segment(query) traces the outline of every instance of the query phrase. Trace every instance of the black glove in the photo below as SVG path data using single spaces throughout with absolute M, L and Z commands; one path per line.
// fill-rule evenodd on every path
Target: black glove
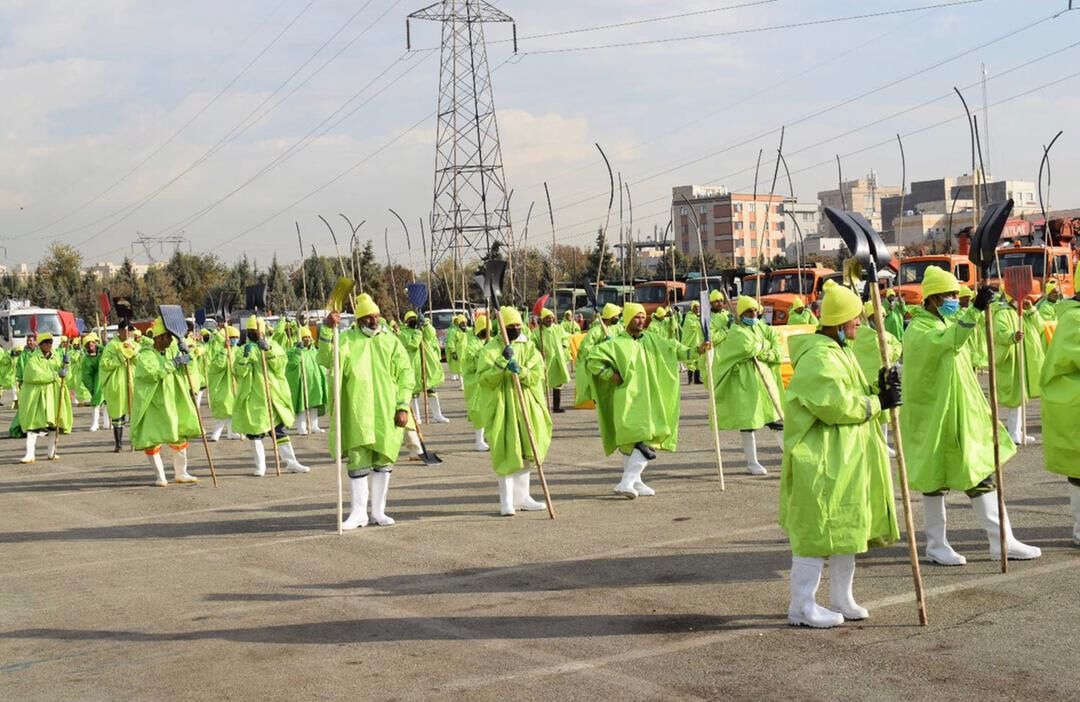
M 58 376 L 61 378 L 65 378 L 68 374 L 68 368 L 66 367 L 62 367 L 60 371 L 58 372 Z
M 181 339 L 177 339 L 178 349 L 181 354 L 187 354 L 189 351 L 188 347 L 185 341 Z
M 243 355 L 246 359 L 249 355 L 254 346 L 250 341 L 244 345 Z
M 270 350 L 270 344 L 268 340 L 264 338 L 260 338 L 258 342 L 258 346 L 261 350 L 266 351 Z
M 510 362 L 514 357 L 514 351 L 511 345 L 508 345 L 504 347 L 502 354 L 503 358 Z
M 62 357 L 62 364 L 66 366 L 70 364 L 70 358 L 68 353 L 64 353 Z
M 902 405 L 901 386 L 901 382 L 897 368 L 894 366 L 888 369 L 883 368 L 879 370 L 878 382 L 879 390 L 878 395 L 882 410 L 892 409 Z
M 985 286 L 980 287 L 972 304 L 975 308 L 981 312 L 986 310 L 990 304 L 994 296 L 994 292 L 989 286 Z

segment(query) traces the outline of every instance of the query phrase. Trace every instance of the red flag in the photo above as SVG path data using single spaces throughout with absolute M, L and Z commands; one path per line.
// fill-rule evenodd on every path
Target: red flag
M 61 324 L 61 335 L 69 339 L 79 338 L 80 334 L 73 313 L 60 310 L 58 314 Z
M 111 306 L 108 295 L 105 291 L 99 294 L 99 303 L 103 318 L 107 323 L 111 310 Z
M 537 299 L 532 309 L 532 315 L 539 317 L 546 303 L 550 296 L 550 294 L 546 294 L 541 297 Z
M 37 315 L 32 315 L 30 321 L 30 333 L 36 337 L 38 329 Z

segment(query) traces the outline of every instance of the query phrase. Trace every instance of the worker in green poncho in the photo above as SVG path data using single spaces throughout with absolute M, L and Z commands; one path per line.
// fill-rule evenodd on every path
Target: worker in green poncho
M 510 344 L 504 345 L 501 335 L 488 342 L 480 352 L 477 363 L 478 389 L 478 403 L 490 448 L 491 462 L 499 484 L 500 514 L 513 517 L 516 510 L 533 511 L 545 509 L 545 505 L 530 496 L 531 470 L 528 465 L 534 458 L 521 408 L 515 395 L 514 375 L 519 379 L 538 455 L 536 459 L 542 462 L 545 458 L 552 438 L 552 425 L 544 397 L 544 364 L 539 352 L 524 334 L 521 314 L 515 308 L 503 307 L 500 311 L 500 318 Z
M 206 370 L 206 364 L 208 349 L 202 335 L 206 330 L 200 330 L 196 333 L 192 332 L 185 337 L 185 343 L 190 359 L 188 367 L 196 394 L 196 405 L 201 408 L 202 402 L 208 382 Z
M 897 293 L 894 289 L 890 288 L 885 291 L 885 298 L 883 302 L 883 310 L 885 317 L 884 323 L 885 329 L 902 342 L 904 337 L 906 326 L 906 320 L 907 310 L 905 302 Z
M 7 390 L 11 390 L 13 394 L 13 401 L 17 399 L 15 371 L 15 366 L 17 358 L 17 351 L 13 349 L 9 352 L 0 350 L 0 406 L 3 406 L 2 399 L 4 394 Z
M 413 410 L 416 421 L 421 421 L 420 393 L 424 391 L 431 411 L 430 421 L 434 423 L 450 423 L 449 419 L 443 415 L 437 390 L 443 383 L 445 378 L 442 366 L 438 341 L 434 329 L 427 319 L 418 317 L 416 312 L 409 310 L 404 317 L 405 325 L 398 330 L 398 337 L 409 354 L 411 364 L 415 375 L 414 386 Z
M 104 402 L 104 395 L 100 380 L 100 363 L 102 356 L 100 339 L 96 333 L 90 332 L 82 338 L 83 355 L 80 367 L 83 385 L 90 393 L 89 403 L 92 408 L 92 421 L 89 431 L 95 432 L 102 428 L 109 429 L 110 425 L 107 411 L 104 412 L 104 423 L 102 427 L 101 418 Z
M 88 404 L 92 398 L 92 391 L 84 385 L 82 367 L 84 352 L 81 336 L 70 339 L 64 339 L 61 344 L 61 353 L 69 355 L 70 363 L 71 389 L 74 395 L 73 407 L 77 407 L 81 404 Z
M 215 442 L 219 441 L 224 431 L 228 440 L 240 439 L 241 435 L 233 431 L 232 418 L 235 407 L 237 383 L 234 367 L 240 336 L 239 329 L 227 324 L 224 330 L 217 331 L 208 346 L 207 356 L 210 362 L 207 375 L 211 415 L 217 422 L 209 436 L 210 440 Z
M 53 353 L 54 338 L 52 334 L 46 332 L 37 335 L 37 349 L 30 353 L 24 365 L 22 373 L 22 391 L 20 396 L 18 415 L 19 423 L 26 435 L 26 453 L 20 462 L 27 464 L 34 462 L 36 445 L 39 436 L 49 434 L 48 461 L 59 458 L 56 447 L 58 433 L 70 433 L 72 425 L 71 396 L 67 389 L 66 380 L 69 376 L 69 357 Z
M 533 336 L 534 341 L 544 360 L 546 371 L 546 378 L 547 386 L 552 390 L 552 412 L 557 413 L 566 412 L 561 406 L 561 389 L 569 380 L 567 369 L 567 341 L 561 328 L 555 324 L 555 315 L 550 309 L 544 308 L 541 313 L 540 325 Z
M 298 435 L 308 435 L 309 429 L 313 433 L 324 433 L 318 422 L 319 413 L 324 413 L 328 396 L 326 374 L 317 361 L 317 350 L 314 345 L 310 329 L 306 325 L 299 328 L 299 341 L 287 351 L 286 376 L 291 394 L 292 408 L 298 420 Z
M 756 431 L 766 426 L 774 431 L 779 445 L 783 446 L 783 417 L 778 414 L 769 393 L 778 391 L 775 369 L 782 363 L 780 340 L 776 332 L 759 318 L 760 309 L 755 299 L 747 296 L 740 296 L 737 301 L 736 320 L 718 345 L 713 367 L 716 404 L 715 414 L 719 430 L 738 430 L 741 434 L 747 470 L 751 475 L 766 475 L 767 471 L 757 458 Z
M 37 347 L 35 333 L 30 333 L 25 340 L 25 346 L 20 350 L 12 350 L 15 354 L 14 363 L 15 389 L 14 393 L 15 399 L 15 415 L 9 427 L 9 438 L 25 438 L 25 433 L 19 421 L 18 401 L 23 381 L 23 376 L 26 364 Z
M 600 320 L 594 322 L 579 345 L 575 363 L 575 405 L 581 405 L 596 400 L 592 385 L 592 379 L 586 368 L 587 359 L 592 347 L 605 341 L 619 331 L 622 308 L 612 303 L 606 303 L 600 313 Z
M 467 321 L 464 315 L 456 314 L 452 317 L 451 324 L 446 333 L 444 350 L 451 381 L 461 381 L 460 357 L 460 347 L 464 339 L 463 333 L 467 328 Z
M 114 452 L 120 452 L 123 439 L 123 429 L 127 421 L 132 393 L 133 361 L 140 347 L 134 338 L 134 327 L 123 319 L 118 325 L 117 336 L 110 340 L 103 350 L 99 366 L 99 381 L 112 429 L 114 441 Z
M 1023 407 L 1029 400 L 1040 397 L 1039 379 L 1045 355 L 1043 343 L 1043 318 L 1027 299 L 1023 303 L 1023 322 L 1021 326 L 1016 304 L 1006 293 L 1002 292 L 1002 299 L 992 305 L 996 371 L 999 405 L 1008 409 L 1005 424 L 1014 443 L 1020 446 L 1036 444 L 1037 437 L 1023 434 Z M 1025 383 L 1021 383 L 1020 346 L 1023 346 Z
M 617 450 L 623 455 L 623 475 L 613 492 L 630 499 L 654 495 L 655 491 L 643 482 L 643 473 L 649 461 L 656 458 L 656 450 L 674 451 L 677 446 L 680 413 L 679 376 L 678 364 L 706 352 L 711 345 L 706 341 L 696 348 L 687 347 L 677 342 L 645 333 L 646 315 L 643 305 L 630 302 L 625 305 L 622 316 L 623 331 L 591 349 L 587 367 L 596 391 L 598 420 L 605 454 L 610 455 Z
M 922 493 L 928 561 L 950 566 L 964 565 L 967 560 L 950 546 L 946 536 L 945 493 L 952 489 L 967 493 L 977 518 L 988 539 L 991 558 L 1000 560 L 999 519 L 1005 521 L 1008 559 L 1025 560 L 1040 557 L 1041 549 L 1021 543 L 1014 537 L 1006 515 L 999 515 L 994 474 L 994 453 L 992 431 L 998 430 L 1002 464 L 1015 455 L 1017 449 L 1002 426 L 992 427 L 990 409 L 972 367 L 965 346 L 991 302 L 994 293 L 989 287 L 980 288 L 970 308 L 960 313 L 958 294 L 961 287 L 955 276 L 941 268 L 929 267 L 922 283 L 923 305 L 915 310 L 903 341 L 903 392 L 906 404 L 900 416 L 910 488 Z
M 986 329 L 984 323 L 978 323 L 965 346 L 970 358 L 971 365 L 978 370 L 984 370 L 988 368 L 988 352 L 986 340 Z M 958 297 L 961 312 L 969 308 L 975 296 L 975 292 L 962 284 Z
M 713 289 L 709 294 L 710 305 L 710 318 L 709 322 L 710 340 L 712 344 L 719 345 L 723 340 L 731 323 L 731 313 L 728 307 L 729 303 L 725 294 L 721 291 Z M 706 362 L 703 356 L 699 361 L 699 366 Z
M 849 620 L 864 620 L 870 613 L 856 602 L 852 593 L 856 554 L 897 542 L 899 538 L 889 461 L 879 419 L 882 412 L 901 405 L 900 379 L 895 368 L 881 369 L 880 356 L 871 370 L 879 388 L 870 387 L 851 346 L 861 338 L 875 336 L 859 329 L 863 306 L 854 291 L 839 285 L 828 289 L 821 304 L 821 327 L 818 333 L 790 337 L 789 344 L 794 369 L 785 402 L 786 429 L 779 502 L 779 524 L 788 534 L 792 552 L 788 622 L 793 625 L 827 629 Z M 826 557 L 829 565 L 830 608 L 818 606 L 815 599 Z
M 564 311 L 562 320 L 560 326 L 568 337 L 571 337 L 576 334 L 581 333 L 581 329 L 573 318 L 573 314 L 571 310 Z
M 678 322 L 674 314 L 664 307 L 660 307 L 653 313 L 652 318 L 646 331 L 650 333 L 654 333 L 659 335 L 663 338 L 672 341 L 679 341 L 679 329 Z
M 1044 321 L 1055 321 L 1058 317 L 1057 307 L 1062 299 L 1057 280 L 1051 279 L 1046 282 L 1043 296 L 1034 306 Z
M 864 306 L 864 313 L 868 329 L 859 333 L 858 337 L 848 343 L 848 347 L 853 354 L 865 378 L 870 382 L 871 388 L 874 392 L 878 392 L 877 379 L 877 372 L 881 367 L 881 359 L 879 343 L 874 322 L 874 303 L 867 301 Z M 902 343 L 886 330 L 885 335 L 888 358 L 888 366 L 892 367 L 900 362 L 903 348 Z M 886 443 L 889 458 L 896 458 L 896 452 L 889 444 L 889 426 L 890 416 L 888 411 L 882 411 L 880 418 L 880 424 Z
M 131 432 L 134 449 L 143 451 L 155 472 L 155 485 L 162 488 L 168 485 L 161 456 L 162 445 L 168 444 L 173 451 L 174 482 L 181 484 L 194 484 L 199 480 L 187 471 L 189 439 L 200 435 L 200 426 L 192 400 L 188 374 L 192 360 L 189 354 L 180 352 L 159 316 L 150 328 L 147 336 L 153 340 L 153 347 L 141 349 L 134 361 L 135 394 L 133 398 Z
M 793 300 L 788 316 L 787 325 L 811 325 L 816 327 L 820 324 L 818 319 L 806 306 L 804 301 L 801 296 L 796 296 Z
M 287 471 L 297 473 L 307 473 L 309 469 L 297 460 L 293 446 L 285 428 L 295 423 L 288 382 L 285 377 L 286 353 L 278 343 L 266 338 L 265 321 L 251 314 L 244 325 L 248 336 L 240 355 L 233 362 L 237 380 L 237 391 L 232 420 L 233 430 L 251 439 L 255 462 L 255 477 L 262 477 L 267 469 L 263 437 L 270 436 L 275 441 Z M 269 385 L 269 401 L 266 393 Z
M 396 336 L 379 324 L 380 310 L 369 294 L 360 294 L 356 301 L 357 327 L 340 335 L 339 361 L 341 372 L 341 450 L 347 466 L 351 498 L 349 516 L 342 526 L 348 531 L 368 525 L 369 495 L 371 518 L 380 526 L 390 526 L 396 522 L 385 513 L 391 474 L 402 444 L 405 428 L 409 423 L 409 405 L 415 376 L 406 350 Z M 318 362 L 333 374 L 333 330 L 340 322 L 340 313 L 330 312 L 320 330 L 320 343 L 317 355 Z M 336 443 L 333 427 L 329 436 L 330 451 L 333 458 Z
M 683 345 L 696 349 L 704 340 L 704 335 L 699 314 L 701 309 L 698 301 L 693 301 L 690 306 L 690 311 L 684 316 L 680 336 L 680 340 Z M 704 359 L 692 359 L 684 364 L 688 374 L 688 384 L 702 384 L 700 372 L 700 367 Z
M 1072 544 L 1080 548 L 1080 435 L 1077 431 L 1076 419 L 1080 414 L 1080 294 L 1057 303 L 1057 329 L 1048 347 L 1040 378 L 1045 470 L 1067 478 L 1073 523 L 1072 532 Z
M 464 395 L 468 420 L 474 429 L 474 449 L 479 452 L 486 452 L 491 450 L 484 437 L 485 432 L 480 404 L 481 394 L 478 389 L 478 374 L 477 365 L 480 359 L 480 355 L 488 340 L 489 334 L 488 316 L 484 314 L 477 317 L 474 323 L 473 332 L 465 337 L 466 342 L 461 354 L 462 358 L 461 363 L 464 386 Z

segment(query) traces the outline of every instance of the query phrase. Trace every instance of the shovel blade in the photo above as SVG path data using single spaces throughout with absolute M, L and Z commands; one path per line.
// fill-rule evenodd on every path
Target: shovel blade
M 425 448 L 419 455 L 419 457 L 424 464 L 428 466 L 435 466 L 440 465 L 444 462 L 437 454 Z
M 871 266 L 873 253 L 870 248 L 865 231 L 850 215 L 850 213 L 831 207 L 825 207 L 824 211 L 826 216 L 833 225 L 849 250 L 853 258 L 859 262 L 866 270 Z
M 1006 224 L 1013 211 L 1014 202 L 1011 198 L 988 206 L 981 221 L 972 238 L 971 248 L 969 258 L 983 273 L 986 278 L 986 273 L 994 260 L 995 253 Z

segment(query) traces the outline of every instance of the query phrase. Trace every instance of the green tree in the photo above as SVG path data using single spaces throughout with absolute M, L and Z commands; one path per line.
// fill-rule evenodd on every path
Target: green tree
M 611 277 L 615 269 L 615 259 L 611 252 L 609 244 L 601 228 L 597 235 L 594 248 L 589 254 L 585 263 L 583 275 L 584 279 L 595 283 L 598 278 Z
M 225 267 L 213 254 L 187 254 L 176 250 L 164 269 L 172 287 L 179 295 L 179 303 L 187 314 L 204 306 L 211 291 L 223 284 L 226 272 Z
M 374 298 L 378 298 L 383 288 L 382 267 L 378 264 L 372 241 L 368 240 L 361 251 L 357 255 L 360 278 L 363 282 L 363 291 L 369 294 Z

